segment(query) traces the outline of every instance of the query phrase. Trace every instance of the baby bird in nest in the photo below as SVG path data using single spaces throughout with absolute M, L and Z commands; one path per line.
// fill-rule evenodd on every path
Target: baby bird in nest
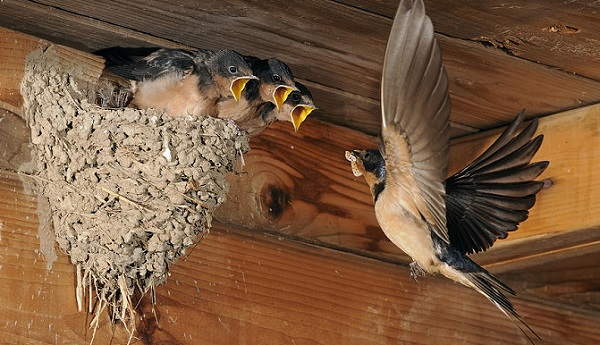
M 296 132 L 300 125 L 316 108 L 311 94 L 308 88 L 299 82 L 295 82 L 297 90 L 291 92 L 283 104 L 279 107 L 270 102 L 266 102 L 261 104 L 258 110 L 259 115 L 248 121 L 243 124 L 243 128 L 252 136 L 256 135 L 266 128 L 272 123 L 276 121 L 291 121 Z
M 160 49 L 152 48 L 109 48 L 95 53 L 106 58 L 108 71 L 131 81 L 131 87 L 132 99 L 129 105 L 140 109 L 151 108 L 161 109 L 173 116 L 181 116 L 189 114 L 194 114 L 218 117 L 219 101 L 230 99 L 239 100 L 247 83 L 258 78 L 252 74 L 252 70 L 241 55 L 231 50 L 212 51 L 208 50 Z
M 142 109 L 149 108 L 162 109 L 175 117 L 189 114 L 204 115 L 233 120 L 243 129 L 248 130 L 251 134 L 260 132 L 272 122 L 263 117 L 268 113 L 279 113 L 291 93 L 297 90 L 291 70 L 285 63 L 276 59 L 261 59 L 250 56 L 243 56 L 231 50 L 222 51 L 146 48 L 126 48 L 114 47 L 95 52 L 106 59 L 108 71 L 130 81 L 130 99 L 128 105 Z M 296 131 L 312 110 L 301 116 L 292 116 L 292 112 L 286 117 L 274 117 L 277 119 L 291 122 Z M 266 112 L 272 104 L 275 110 Z
M 524 118 L 522 112 L 490 147 L 462 170 L 447 179 L 450 106 L 448 92 L 448 81 L 430 19 L 426 14 L 422 0 L 402 0 L 399 5 L 389 38 L 383 66 L 381 93 L 382 114 L 381 143 L 380 150 L 357 150 L 345 152 L 355 176 L 364 176 L 373 196 L 376 218 L 387 237 L 414 260 L 411 266 L 413 274 L 422 273 L 439 274 L 478 291 L 510 318 L 532 344 L 538 336 L 519 315 L 505 294 L 516 294 L 511 288 L 469 258 L 468 254 L 487 250 L 499 238 L 504 238 L 528 217 L 528 210 L 535 204 L 536 194 L 543 188 L 543 182 L 534 180 L 549 166 L 547 161 L 531 163 L 543 140 L 542 136 L 533 137 L 537 127 L 537 120 L 532 120 L 524 129 L 518 130 Z

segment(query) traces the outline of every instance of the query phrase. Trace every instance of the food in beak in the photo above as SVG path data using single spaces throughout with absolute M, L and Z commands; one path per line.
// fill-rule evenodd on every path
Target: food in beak
M 354 152 L 349 151 L 345 151 L 345 158 L 349 161 L 351 162 L 351 166 L 354 176 L 358 177 L 363 175 L 358 167 L 358 160 Z

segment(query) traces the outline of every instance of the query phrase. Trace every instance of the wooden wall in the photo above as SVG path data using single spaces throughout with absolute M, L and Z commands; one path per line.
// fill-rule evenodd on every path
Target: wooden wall
M 407 278 L 406 258 L 384 238 L 374 218 L 370 196 L 363 181 L 352 176 L 342 152 L 350 146 L 373 146 L 379 122 L 378 95 L 379 69 L 396 1 L 327 0 L 280 2 L 250 1 L 112 1 L 110 7 L 96 1 L 6 0 L 0 2 L 0 25 L 30 33 L 48 41 L 0 29 L 0 107 L 13 113 L 0 112 L 0 165 L 15 169 L 27 151 L 27 130 L 17 117 L 22 105 L 18 89 L 24 57 L 30 50 L 57 42 L 85 51 L 116 45 L 131 46 L 147 45 L 236 48 L 243 53 L 283 58 L 313 90 L 321 110 L 296 134 L 285 124 L 277 124 L 252 142 L 253 149 L 246 157 L 248 175 L 231 178 L 234 192 L 222 211 L 217 230 L 193 251 L 188 260 L 174 266 L 172 280 L 159 290 L 159 321 L 142 303 L 139 344 L 389 344 L 396 343 L 433 344 L 525 344 L 501 314 L 474 293 L 449 282 L 428 277 L 415 282 Z M 556 113 L 541 120 L 539 132 L 545 134 L 545 142 L 536 158 L 552 161 L 543 177 L 551 181 L 521 229 L 476 259 L 508 280 L 524 297 L 515 303 L 549 344 L 596 344 L 600 336 L 594 325 L 600 321 L 600 217 L 600 176 L 595 172 L 600 160 L 600 106 L 586 106 L 600 100 L 597 53 L 598 25 L 593 1 L 426 1 L 434 22 L 451 80 L 453 135 L 451 165 L 456 170 L 479 152 L 499 130 L 484 130 L 504 124 L 525 107 L 529 116 Z M 38 246 L 37 197 L 30 193 L 17 174 L 0 173 L 0 340 L 20 344 L 85 344 L 91 337 L 85 326 L 87 316 L 76 312 L 73 297 L 73 269 L 62 254 L 48 271 Z M 100 344 L 124 342 L 124 332 L 105 323 L 97 338 Z M 101 66 L 96 59 L 72 49 L 67 55 L 96 72 Z

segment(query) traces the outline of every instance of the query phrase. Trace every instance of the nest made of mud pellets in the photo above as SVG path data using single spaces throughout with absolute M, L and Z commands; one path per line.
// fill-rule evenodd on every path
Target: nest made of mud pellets
M 73 75 L 52 64 L 45 53 L 37 52 L 29 57 L 21 89 L 25 102 L 25 112 L 31 131 L 40 191 L 49 200 L 56 239 L 61 249 L 67 253 L 78 270 L 78 303 L 82 299 L 80 295 L 88 287 L 104 305 L 111 305 L 114 318 L 124 318 L 131 307 L 126 301 L 135 290 L 144 293 L 166 279 L 170 264 L 179 257 L 210 228 L 213 210 L 224 201 L 228 188 L 224 175 L 232 171 L 238 157 L 249 149 L 247 136 L 232 122 L 208 117 L 171 117 L 158 110 L 104 109 L 77 96 L 85 94 L 85 90 L 80 90 Z

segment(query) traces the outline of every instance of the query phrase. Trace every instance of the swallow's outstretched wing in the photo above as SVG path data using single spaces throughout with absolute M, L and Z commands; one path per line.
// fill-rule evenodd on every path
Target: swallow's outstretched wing
M 446 180 L 447 223 L 450 242 L 452 246 L 466 254 L 483 251 L 491 247 L 497 238 L 505 238 L 510 231 L 516 230 L 519 224 L 528 218 L 528 211 L 535 203 L 536 194 L 543 186 L 543 182 L 533 180 L 545 170 L 549 163 L 545 161 L 530 163 L 532 158 L 538 150 L 543 140 L 543 135 L 533 136 L 537 128 L 537 118 L 519 132 L 518 128 L 524 118 L 521 112 L 514 121 L 486 151 L 463 169 Z
M 95 53 L 102 56 L 107 60 L 107 67 L 109 71 L 122 77 L 132 80 L 140 81 L 147 80 L 152 80 L 171 73 L 178 73 L 183 76 L 192 72 L 197 66 L 197 62 L 202 61 L 208 57 L 211 52 L 207 50 L 189 51 L 191 50 L 177 49 L 141 48 L 109 48 Z
M 399 187 L 399 204 L 418 219 L 423 219 L 429 224 L 429 228 L 445 241 L 449 241 L 446 226 L 445 193 L 443 183 L 447 173 L 448 119 L 450 108 L 448 96 L 448 80 L 442 64 L 440 51 L 435 39 L 431 21 L 426 14 L 422 0 L 402 0 L 399 5 L 387 45 L 382 78 L 382 129 L 383 147 L 387 173 L 386 180 L 386 188 L 394 185 Z

